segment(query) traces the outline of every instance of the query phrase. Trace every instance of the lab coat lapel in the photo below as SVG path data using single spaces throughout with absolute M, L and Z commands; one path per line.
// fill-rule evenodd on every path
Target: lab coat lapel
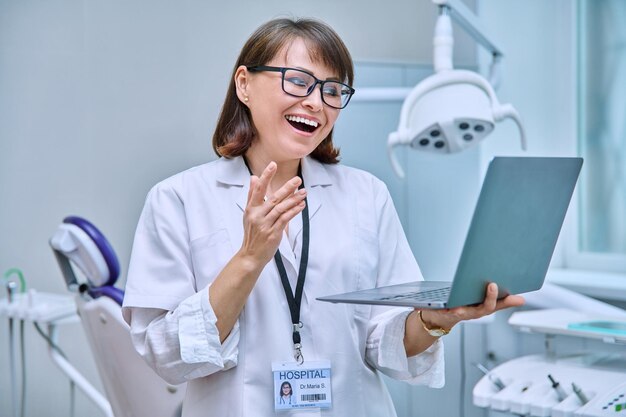
M 217 173 L 217 180 L 218 182 L 227 186 L 234 186 L 240 188 L 235 194 L 235 202 L 241 211 L 245 210 L 250 181 L 250 175 L 242 157 L 236 157 L 231 159 L 220 158 L 219 163 L 219 167 Z
M 295 283 L 295 277 L 296 279 L 300 267 L 296 263 L 295 255 L 290 245 L 287 235 L 284 232 L 281 241 L 278 248 L 280 252 L 285 265 L 286 270 L 287 269 L 291 284 L 293 290 Z M 291 269 L 291 271 L 288 270 Z M 294 277 L 294 279 L 291 278 Z
M 308 193 L 307 200 L 309 211 L 309 219 L 313 218 L 322 205 L 323 199 L 323 188 L 332 184 L 330 177 L 323 164 L 309 157 L 302 159 L 302 170 L 306 188 Z M 243 211 L 246 207 L 250 182 L 250 176 L 242 157 L 238 157 L 230 159 L 220 158 L 221 164 L 218 174 L 218 181 L 227 185 L 231 185 L 240 186 L 241 188 L 236 199 L 237 206 Z M 301 230 L 301 224 L 298 229 Z
M 250 175 L 248 170 L 242 157 L 238 157 L 230 159 L 222 158 L 219 161 L 219 166 L 217 174 L 217 178 L 218 182 L 229 187 L 238 187 L 234 194 L 234 202 L 239 208 L 243 212 L 246 208 L 250 183 Z M 289 239 L 284 235 L 280 243 L 279 248 L 286 268 L 290 277 L 297 276 L 298 267 L 296 267 L 296 260 L 292 249 L 289 243 Z
M 244 184 L 239 193 L 237 197 L 236 203 L 239 208 L 243 211 L 244 211 L 247 204 L 248 193 L 249 189 L 249 183 L 245 184 Z
M 307 202 L 309 214 L 309 220 L 312 224 L 312 220 L 321 207 L 323 202 L 324 192 L 324 188 L 327 186 L 332 185 L 331 179 L 326 170 L 325 166 L 321 163 L 309 157 L 303 159 L 302 166 L 302 173 L 306 190 L 307 190 Z M 302 232 L 302 222 L 298 222 L 297 227 L 297 236 Z
M 324 189 L 327 186 L 332 185 L 331 179 L 323 164 L 309 157 L 302 159 L 302 174 L 305 187 L 307 191 L 307 201 L 309 222 L 311 227 L 314 218 L 321 208 L 323 203 Z M 299 271 L 299 259 L 302 246 L 302 240 L 301 236 L 303 225 L 302 221 L 297 222 L 291 222 L 290 227 L 296 227 L 296 240 L 300 244 L 296 244 L 295 251 L 291 248 L 288 237 L 284 235 L 281 241 L 279 248 L 284 260 L 286 260 L 293 268 L 293 275 L 289 275 L 296 277 Z M 291 284 L 295 286 L 295 279 Z M 297 254 L 298 260 L 295 259 Z
M 322 206 L 325 187 L 333 184 L 324 164 L 306 156 L 302 161 L 302 173 L 307 193 L 307 200 L 309 215 L 309 220 L 311 223 L 315 216 Z M 244 211 L 247 203 L 250 180 L 250 175 L 242 157 L 238 157 L 230 159 L 221 158 L 218 173 L 218 181 L 223 184 L 231 186 L 236 186 L 240 188 L 237 192 L 235 202 L 241 211 Z M 279 248 L 283 257 L 293 268 L 297 274 L 298 268 L 293 251 L 286 236 L 283 236 Z M 302 222 L 298 222 L 293 226 L 297 227 L 296 236 L 300 234 L 302 230 Z

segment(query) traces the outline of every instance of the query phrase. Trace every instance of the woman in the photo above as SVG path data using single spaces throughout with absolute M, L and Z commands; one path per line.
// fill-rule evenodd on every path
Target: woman
M 281 405 L 288 405 L 295 404 L 295 400 L 292 397 L 293 393 L 291 384 L 287 381 L 285 381 L 281 384 L 280 391 L 280 395 L 278 399 L 278 403 Z
M 273 379 L 291 372 L 285 380 L 316 364 L 304 386 L 311 388 L 307 397 L 328 416 L 395 416 L 393 405 L 378 372 L 410 383 L 443 386 L 443 344 L 435 334 L 445 333 L 461 320 L 476 318 L 524 302 L 514 295 L 497 302 L 497 288 L 491 283 L 482 306 L 423 312 L 377 306 L 321 303 L 315 297 L 415 280 L 421 277 L 385 185 L 368 173 L 337 164 L 339 152 L 331 142 L 334 123 L 352 95 L 353 65 L 345 45 L 331 28 L 319 21 L 279 19 L 263 24 L 245 44 L 238 58 L 212 143 L 220 159 L 188 170 L 160 183 L 150 191 L 136 232 L 123 307 L 137 351 L 170 383 L 188 382 L 183 416 L 266 416 L 275 414 Z

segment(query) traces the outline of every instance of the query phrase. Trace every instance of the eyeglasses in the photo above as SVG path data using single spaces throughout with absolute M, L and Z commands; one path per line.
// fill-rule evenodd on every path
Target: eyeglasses
M 310 95 L 318 84 L 321 86 L 320 90 L 322 101 L 327 105 L 336 109 L 342 109 L 346 107 L 355 91 L 353 88 L 346 84 L 337 81 L 325 80 L 320 80 L 310 73 L 306 71 L 298 69 L 285 67 L 261 66 L 247 66 L 247 69 L 252 72 L 259 72 L 266 71 L 282 73 L 282 88 L 284 92 L 292 96 L 299 97 L 305 97 Z

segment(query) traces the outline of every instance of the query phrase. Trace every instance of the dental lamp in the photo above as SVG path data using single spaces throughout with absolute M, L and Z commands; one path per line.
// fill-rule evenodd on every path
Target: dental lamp
M 453 42 L 451 16 L 476 40 L 485 46 L 493 55 L 490 78 L 493 84 L 497 85 L 499 81 L 499 65 L 502 54 L 480 31 L 469 10 L 458 0 L 433 0 L 439 7 L 439 16 L 435 27 L 434 44 L 434 74 L 424 79 L 413 88 L 403 102 L 398 129 L 389 135 L 387 144 L 389 156 L 394 170 L 399 177 L 404 178 L 404 173 L 394 153 L 394 147 L 407 145 L 414 149 L 443 154 L 459 152 L 478 144 L 494 130 L 495 123 L 511 118 L 519 128 L 522 149 L 526 149 L 525 133 L 519 114 L 511 104 L 500 104 L 491 84 L 479 74 L 471 71 L 453 69 L 452 60 Z

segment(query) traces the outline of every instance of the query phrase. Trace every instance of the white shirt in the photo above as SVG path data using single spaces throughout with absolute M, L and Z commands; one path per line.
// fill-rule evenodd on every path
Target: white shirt
M 123 313 L 130 325 L 135 348 L 159 374 L 170 383 L 189 382 L 182 413 L 185 417 L 208 416 L 233 417 L 274 415 L 274 393 L 271 362 L 293 360 L 292 328 L 289 309 L 275 262 L 270 260 L 260 275 L 235 326 L 226 340 L 220 344 L 215 315 L 208 300 L 211 283 L 242 244 L 243 212 L 246 205 L 250 175 L 240 157 L 214 161 L 180 173 L 158 184 L 150 191 L 137 228 L 128 275 Z M 386 186 L 369 173 L 339 165 L 322 164 L 310 158 L 304 158 L 302 168 L 309 209 L 310 227 L 309 261 L 301 306 L 302 350 L 305 360 L 331 360 L 333 408 L 301 415 L 380 417 L 395 416 L 393 405 L 379 372 L 410 383 L 441 387 L 444 382 L 443 344 L 439 340 L 423 353 L 407 359 L 403 343 L 405 321 L 410 309 L 379 306 L 328 303 L 315 300 L 320 296 L 422 279 L 420 271 L 408 244 Z M 301 217 L 290 222 L 289 231 L 293 243 L 284 235 L 279 247 L 291 284 L 295 288 L 301 250 Z M 298 412 L 281 412 L 280 416 L 296 416 Z

